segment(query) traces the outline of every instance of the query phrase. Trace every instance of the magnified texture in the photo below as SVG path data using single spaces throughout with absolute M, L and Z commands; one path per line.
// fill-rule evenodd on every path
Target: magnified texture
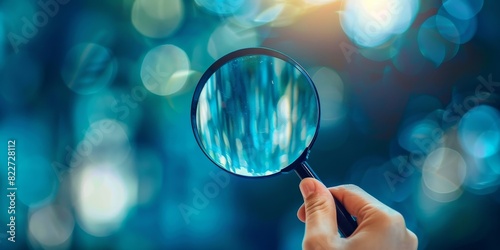
M 265 55 L 248 55 L 231 60 L 216 70 L 206 82 L 199 96 L 196 114 L 196 125 L 199 141 L 204 151 L 214 162 L 223 168 L 238 175 L 249 176 L 263 176 L 277 173 L 295 161 L 311 143 L 315 136 L 319 119 L 319 110 L 317 94 L 308 76 L 291 63 L 278 58 Z

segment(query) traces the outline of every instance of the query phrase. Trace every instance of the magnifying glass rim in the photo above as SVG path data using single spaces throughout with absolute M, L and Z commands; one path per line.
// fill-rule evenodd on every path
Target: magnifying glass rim
M 196 139 L 197 143 L 209 160 L 223 170 L 229 173 L 243 177 L 253 178 L 260 177 L 267 177 L 274 176 L 280 173 L 289 171 L 291 166 L 297 163 L 297 161 L 306 150 L 310 150 L 315 141 L 319 131 L 320 123 L 321 110 L 319 96 L 316 88 L 311 78 L 305 69 L 293 59 L 282 53 L 272 49 L 264 47 L 255 47 L 251 48 L 246 48 L 234 51 L 225 55 L 214 62 L 204 73 L 198 82 L 194 92 L 191 104 L 191 122 L 193 133 Z M 229 62 L 241 57 L 248 56 L 254 56 L 257 55 L 263 55 L 278 58 L 288 63 L 290 63 L 303 74 L 313 89 L 316 97 L 317 111 L 318 114 L 317 119 L 317 124 L 315 133 L 310 143 L 300 153 L 297 159 L 294 159 L 289 165 L 277 172 L 269 175 L 251 176 L 238 174 L 228 170 L 212 159 L 212 158 L 205 149 L 200 138 L 198 131 L 196 119 L 199 98 L 201 93 L 209 78 L 218 70 Z

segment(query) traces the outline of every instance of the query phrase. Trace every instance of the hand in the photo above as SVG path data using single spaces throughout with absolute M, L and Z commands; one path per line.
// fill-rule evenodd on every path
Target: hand
M 300 189 L 304 199 L 304 204 L 299 209 L 297 215 L 300 220 L 306 223 L 305 235 L 303 242 L 303 249 L 309 250 L 310 249 L 417 249 L 418 244 L 418 240 L 415 234 L 406 228 L 405 221 L 401 214 L 382 203 L 357 186 L 349 185 L 334 187 L 328 189 L 320 182 L 311 178 L 304 178 L 300 184 Z M 350 237 L 346 238 L 341 238 L 338 232 L 335 204 L 332 195 L 345 206 L 346 210 L 357 219 L 358 227 Z

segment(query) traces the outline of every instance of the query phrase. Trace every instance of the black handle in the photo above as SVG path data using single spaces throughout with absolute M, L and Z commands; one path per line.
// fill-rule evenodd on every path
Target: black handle
M 338 229 L 340 233 L 343 237 L 348 237 L 354 232 L 358 225 L 355 219 L 350 215 L 342 204 L 334 198 L 336 206 L 337 221 L 338 225 Z M 306 161 L 304 161 L 294 169 L 298 175 L 302 179 L 311 177 L 321 181 L 317 175 L 314 172 Z

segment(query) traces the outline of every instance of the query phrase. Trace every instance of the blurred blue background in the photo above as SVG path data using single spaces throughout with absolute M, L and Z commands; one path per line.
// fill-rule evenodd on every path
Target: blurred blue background
M 0 224 L 7 225 L 7 139 L 15 139 L 17 159 L 16 244 L 7 241 L 6 225 L 0 232 L 0 249 L 300 249 L 304 227 L 295 214 L 302 202 L 295 174 L 253 179 L 230 176 L 210 163 L 196 143 L 190 125 L 190 107 L 193 91 L 201 75 L 216 59 L 238 48 L 262 46 L 279 50 L 302 64 L 314 80 L 320 96 L 322 112 L 321 129 L 308 161 L 328 186 L 353 182 L 403 214 L 409 228 L 418 235 L 420 249 L 494 249 L 499 245 L 500 215 L 500 121 L 499 2 L 491 0 L 378 0 L 103 0 L 5 0 L 0 2 L 0 141 L 4 146 L 0 155 L 1 211 Z

